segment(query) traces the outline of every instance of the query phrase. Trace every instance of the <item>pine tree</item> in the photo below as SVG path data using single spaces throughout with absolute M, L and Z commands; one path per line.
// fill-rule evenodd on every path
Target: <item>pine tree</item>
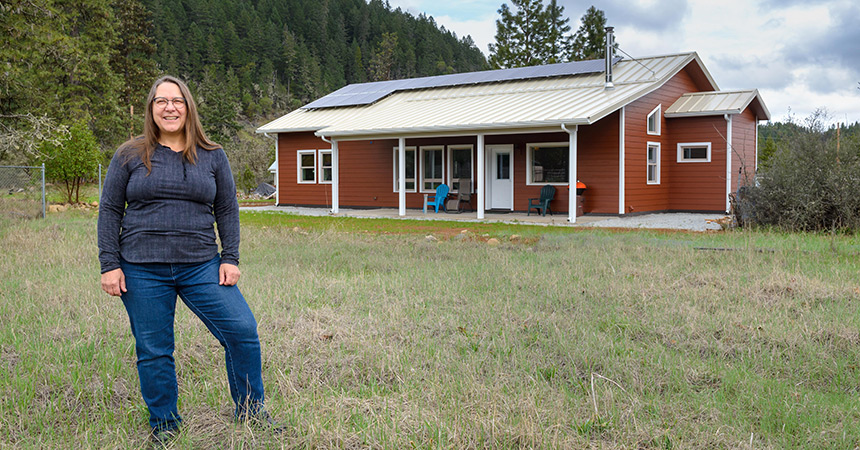
M 545 8 L 541 0 L 511 0 L 514 10 L 503 4 L 498 11 L 501 17 L 496 23 L 496 42 L 490 45 L 490 64 L 495 68 L 521 67 L 561 62 L 565 60 L 569 37 L 569 19 L 563 17 L 564 7 L 557 4 L 557 0 L 552 0 Z
M 539 58 L 544 43 L 542 37 L 545 33 L 545 16 L 541 0 L 510 0 L 515 10 L 510 9 L 507 4 L 503 4 L 498 11 L 501 17 L 496 23 L 496 44 L 490 44 L 490 54 L 489 61 L 493 68 L 502 68 L 519 67 L 537 65 L 543 62 Z
M 545 43 L 541 57 L 546 64 L 559 63 L 568 60 L 568 51 L 570 38 L 569 34 L 570 28 L 569 24 L 569 19 L 563 16 L 564 12 L 564 7 L 557 4 L 557 0 L 551 0 L 545 11 L 546 30 Z
M 573 37 L 572 42 L 569 48 L 569 56 L 570 60 L 587 60 L 604 58 L 605 54 L 605 44 L 606 34 L 605 29 L 607 20 L 604 12 L 591 6 L 581 18 L 581 25 L 578 29 Z
M 398 37 L 397 33 L 384 33 L 378 47 L 377 51 L 372 58 L 370 62 L 370 77 L 372 81 L 384 81 L 392 79 L 392 69 L 394 65 L 394 53 L 398 43 Z

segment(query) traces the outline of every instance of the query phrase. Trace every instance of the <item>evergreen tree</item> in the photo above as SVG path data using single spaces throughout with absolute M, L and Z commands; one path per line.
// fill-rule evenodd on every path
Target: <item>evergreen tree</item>
M 398 37 L 397 33 L 384 33 L 378 47 L 376 52 L 370 62 L 370 79 L 373 81 L 384 81 L 392 79 L 392 69 L 394 65 L 394 55 L 398 41 Z
M 581 24 L 573 37 L 572 42 L 569 48 L 569 56 L 570 60 L 582 60 L 599 59 L 605 57 L 605 45 L 606 33 L 605 29 L 607 20 L 604 12 L 591 6 L 586 12 L 581 19 Z
M 541 54 L 541 58 L 545 63 L 550 64 L 563 62 L 569 59 L 569 49 L 571 37 L 569 36 L 570 26 L 568 25 L 569 19 L 563 16 L 564 12 L 564 7 L 557 4 L 557 0 L 551 0 L 545 11 L 546 32 L 545 41 L 545 45 Z
M 515 10 L 510 9 L 507 4 L 503 4 L 498 11 L 501 17 L 496 23 L 496 44 L 490 44 L 490 54 L 489 62 L 493 68 L 506 68 L 538 65 L 543 63 L 540 57 L 546 44 L 545 37 L 547 33 L 546 15 L 541 0 L 510 0 Z
M 116 0 L 112 6 L 118 22 L 116 51 L 111 60 L 111 66 L 121 79 L 118 95 L 123 128 L 128 128 L 130 136 L 142 133 L 143 112 L 144 103 L 148 90 L 158 73 L 154 58 L 156 48 L 148 35 L 152 30 L 151 13 L 136 0 Z M 131 112 L 133 107 L 137 108 L 132 116 Z

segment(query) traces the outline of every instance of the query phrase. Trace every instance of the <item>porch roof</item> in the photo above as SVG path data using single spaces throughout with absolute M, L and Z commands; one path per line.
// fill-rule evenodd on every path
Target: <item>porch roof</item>
M 667 109 L 664 115 L 668 118 L 678 117 L 701 116 L 731 114 L 741 114 L 748 106 L 752 108 L 760 120 L 770 120 L 770 114 L 756 89 L 750 90 L 720 91 L 689 93 L 683 95 Z
M 259 128 L 259 133 L 313 131 L 320 136 L 342 139 L 356 139 L 486 133 L 509 133 L 515 130 L 531 131 L 558 129 L 560 125 L 591 124 L 656 89 L 689 64 L 694 77 L 700 85 L 718 89 L 696 52 L 619 61 L 614 67 L 614 89 L 604 89 L 604 73 L 586 73 L 573 75 L 399 91 L 369 105 L 318 109 L 299 109 Z

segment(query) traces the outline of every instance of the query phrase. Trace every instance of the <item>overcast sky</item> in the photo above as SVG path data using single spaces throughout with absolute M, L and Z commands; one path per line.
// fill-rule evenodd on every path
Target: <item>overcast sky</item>
M 610 26 L 615 26 L 617 41 L 622 50 L 635 57 L 697 51 L 721 90 L 758 88 L 774 120 L 784 121 L 789 111 L 800 120 L 818 108 L 826 108 L 833 122 L 860 122 L 860 28 L 860 2 L 853 0 L 619 0 L 593 1 L 559 0 L 574 32 L 579 26 L 581 17 L 591 4 L 605 12 Z M 415 15 L 422 13 L 433 16 L 436 22 L 460 36 L 470 35 L 485 55 L 489 55 L 488 44 L 494 42 L 495 26 L 502 0 L 388 0 L 393 8 L 399 7 Z

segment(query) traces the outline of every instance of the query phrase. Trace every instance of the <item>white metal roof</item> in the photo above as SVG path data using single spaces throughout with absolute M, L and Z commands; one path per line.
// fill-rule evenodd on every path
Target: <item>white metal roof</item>
M 614 67 L 614 89 L 605 90 L 603 72 L 566 76 L 435 88 L 397 92 L 370 105 L 320 109 L 299 109 L 259 128 L 260 133 L 312 131 L 321 136 L 348 139 L 376 138 L 402 136 L 434 135 L 550 128 L 558 128 L 560 124 L 591 124 L 659 87 L 691 62 L 695 62 L 713 89 L 719 89 L 695 52 L 620 61 Z
M 683 95 L 665 111 L 666 118 L 678 117 L 735 114 L 742 113 L 748 106 L 752 106 L 760 119 L 770 119 L 770 114 L 756 89 L 750 90 L 720 91 L 689 93 Z

